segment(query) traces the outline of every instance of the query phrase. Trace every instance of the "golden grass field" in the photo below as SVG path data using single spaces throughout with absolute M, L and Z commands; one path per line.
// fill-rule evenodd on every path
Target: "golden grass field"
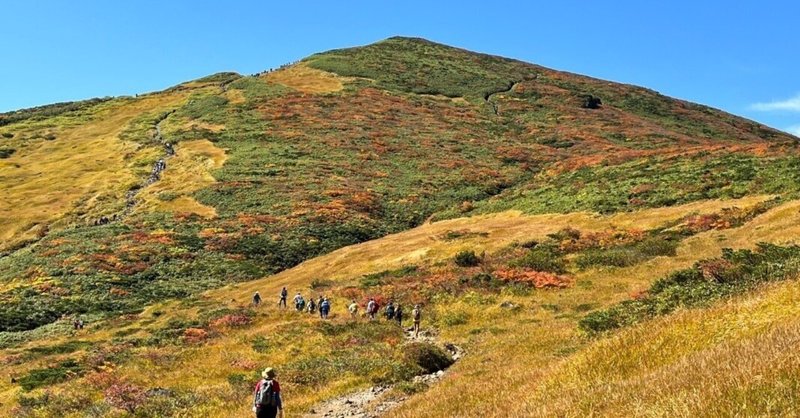
M 49 228 L 63 226 L 74 220 L 76 210 L 98 217 L 120 209 L 127 189 L 142 180 L 135 175 L 136 164 L 155 159 L 159 150 L 148 147 L 142 148 L 133 142 L 120 140 L 119 135 L 134 118 L 157 109 L 168 109 L 186 100 L 187 92 L 177 91 L 172 93 L 146 96 L 138 99 L 105 105 L 91 120 L 77 124 L 73 122 L 57 128 L 31 126 L 27 133 L 47 132 L 57 136 L 52 142 L 42 139 L 30 140 L 24 144 L 25 150 L 0 161 L 0 250 L 17 245 L 23 241 L 34 239 Z
M 800 227 L 800 201 L 791 201 L 774 208 L 741 227 L 701 233 L 681 243 L 676 257 L 659 257 L 634 267 L 591 270 L 579 274 L 575 286 L 561 290 L 542 290 L 525 297 L 502 293 L 485 304 L 481 295 L 443 298 L 427 309 L 440 315 L 456 313 L 467 316 L 467 323 L 441 329 L 439 340 L 458 343 L 469 354 L 451 368 L 442 382 L 413 397 L 389 415 L 404 417 L 433 416 L 624 416 L 713 416 L 722 411 L 763 411 L 765 405 L 745 402 L 791 402 L 798 399 L 786 391 L 797 387 L 798 355 L 787 348 L 797 344 L 800 287 L 794 282 L 777 285 L 706 310 L 688 310 L 625 330 L 607 338 L 589 339 L 580 334 L 575 324 L 586 309 L 600 308 L 627 297 L 669 271 L 691 265 L 695 260 L 715 256 L 726 246 L 748 246 L 758 241 L 793 242 Z M 190 416 L 240 417 L 249 413 L 249 393 L 231 393 L 226 378 L 233 371 L 247 373 L 270 364 L 280 364 L 299 355 L 310 357 L 327 355 L 315 338 L 301 336 L 317 319 L 276 310 L 273 299 L 282 286 L 308 294 L 311 279 L 325 277 L 345 285 L 365 273 L 400 267 L 411 262 L 431 264 L 447 259 L 464 246 L 491 253 L 515 241 L 539 238 L 566 226 L 599 231 L 613 226 L 651 228 L 693 213 L 709 213 L 730 206 L 747 207 L 769 198 L 765 196 L 729 201 L 704 201 L 687 205 L 606 216 L 584 213 L 530 216 L 512 212 L 426 224 L 412 230 L 335 251 L 268 278 L 207 292 L 202 299 L 205 306 L 245 306 L 256 289 L 266 297 L 266 307 L 246 329 L 219 329 L 220 335 L 199 346 L 142 349 L 114 372 L 144 387 L 188 387 L 217 401 L 197 408 Z M 172 318 L 192 316 L 198 308 L 185 308 L 178 301 L 153 305 L 135 318 L 82 331 L 77 338 L 87 341 L 108 341 L 115 332 L 130 330 L 134 334 L 163 325 Z M 321 390 L 286 385 L 287 416 L 296 416 L 322 401 L 370 384 L 355 376 L 343 376 Z M 256 335 L 275 336 L 277 345 L 266 354 L 254 354 L 248 342 Z M 485 232 L 489 234 L 454 242 L 437 239 L 443 232 L 459 229 Z M 9 405 L 20 389 L 4 380 L 0 385 L 0 404 Z M 342 300 L 334 300 L 333 322 L 347 321 Z M 16 375 L 47 362 L 8 366 L 7 372 Z M 509 301 L 522 307 L 515 312 L 500 308 L 500 301 Z M 67 341 L 64 336 L 30 345 L 47 345 Z M 287 344 L 279 344 L 287 332 L 301 332 Z M 63 390 L 79 390 L 80 386 L 72 383 Z M 700 387 L 695 384 L 700 378 L 707 383 Z M 476 391 L 488 385 L 492 390 Z

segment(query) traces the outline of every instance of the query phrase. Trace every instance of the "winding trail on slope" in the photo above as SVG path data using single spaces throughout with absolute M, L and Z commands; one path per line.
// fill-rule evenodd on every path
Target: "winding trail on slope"
M 500 94 L 507 93 L 513 90 L 521 81 L 510 81 L 507 87 L 501 90 L 496 91 L 487 93 L 483 96 L 486 103 L 490 105 L 492 109 L 494 114 L 498 116 L 500 115 L 499 110 L 499 106 L 492 99 L 494 95 Z
M 155 122 L 155 133 L 152 139 L 163 146 L 164 152 L 153 166 L 153 170 L 143 185 L 130 190 L 126 194 L 126 204 L 124 209 L 117 219 L 120 220 L 132 212 L 137 203 L 136 196 L 146 187 L 154 183 L 160 179 L 160 174 L 166 169 L 166 165 L 161 163 L 175 155 L 175 151 L 172 145 L 165 141 L 161 128 L 162 123 L 167 120 L 168 117 L 176 111 L 173 109 L 160 116 Z

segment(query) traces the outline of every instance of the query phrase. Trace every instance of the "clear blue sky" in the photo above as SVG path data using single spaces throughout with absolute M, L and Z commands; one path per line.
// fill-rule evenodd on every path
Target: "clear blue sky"
M 262 0 L 192 1 L 4 0 L 0 22 L 0 111 L 62 101 L 110 95 L 126 95 L 162 89 L 181 82 L 220 71 L 235 71 L 248 74 L 329 49 L 370 43 L 394 35 L 418 36 L 463 48 L 516 58 L 554 68 L 649 87 L 668 95 L 706 104 L 800 134 L 800 35 L 798 31 L 800 1 L 725 1 L 595 1 L 587 0 L 535 1 L 318 1 L 286 1 L 275 4 Z

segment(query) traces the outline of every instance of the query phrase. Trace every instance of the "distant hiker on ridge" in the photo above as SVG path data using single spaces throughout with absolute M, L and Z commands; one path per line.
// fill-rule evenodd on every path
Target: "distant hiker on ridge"
M 286 287 L 283 287 L 280 293 L 280 299 L 278 305 L 283 307 L 286 308 L 287 305 L 286 305 L 288 293 Z
M 253 411 L 255 414 L 256 418 L 276 418 L 279 411 L 282 418 L 283 416 L 283 409 L 280 385 L 275 378 L 276 374 L 273 368 L 266 368 L 262 373 L 262 379 L 257 383 L 254 393 Z
M 258 307 L 260 304 L 262 300 L 262 299 L 259 292 L 257 290 L 252 297 L 252 302 L 255 307 Z

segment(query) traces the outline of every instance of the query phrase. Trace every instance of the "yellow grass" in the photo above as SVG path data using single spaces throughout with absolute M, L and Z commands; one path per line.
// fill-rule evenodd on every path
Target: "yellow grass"
M 612 339 L 594 342 L 579 335 L 575 322 L 589 309 L 599 308 L 627 297 L 630 291 L 643 288 L 665 272 L 691 264 L 698 259 L 717 255 L 728 244 L 749 246 L 758 241 L 784 242 L 793 240 L 800 221 L 800 201 L 790 201 L 769 211 L 737 229 L 703 232 L 683 242 L 676 257 L 659 257 L 640 266 L 582 272 L 574 287 L 557 291 L 538 291 L 529 296 L 468 294 L 459 298 L 445 297 L 426 309 L 422 327 L 429 326 L 428 318 L 458 314 L 468 318 L 467 323 L 441 328 L 440 340 L 458 343 L 466 349 L 468 355 L 451 368 L 443 381 L 414 397 L 389 415 L 405 417 L 436 416 L 582 416 L 590 414 L 610 415 L 636 409 L 642 415 L 682 415 L 681 402 L 697 401 L 693 379 L 716 379 L 707 393 L 714 399 L 733 399 L 725 378 L 713 378 L 717 374 L 745 381 L 746 372 L 762 372 L 763 382 L 776 380 L 765 367 L 770 359 L 783 362 L 782 371 L 793 371 L 794 357 L 773 349 L 763 361 L 745 362 L 757 351 L 789 342 L 800 329 L 788 327 L 800 311 L 796 284 L 781 286 L 707 312 L 690 311 L 624 332 Z M 233 373 L 248 373 L 266 365 L 280 365 L 292 358 L 325 355 L 319 348 L 318 334 L 291 345 L 278 344 L 266 356 L 253 352 L 249 342 L 257 335 L 280 339 L 288 332 L 304 332 L 315 320 L 277 311 L 272 304 L 281 286 L 305 292 L 314 278 L 332 278 L 343 284 L 365 273 L 400 267 L 409 263 L 436 263 L 465 248 L 492 252 L 513 242 L 539 238 L 567 226 L 597 231 L 614 226 L 652 228 L 694 212 L 709 213 L 731 206 L 748 207 L 768 197 L 756 197 L 733 201 L 711 201 L 604 217 L 585 213 L 529 216 L 513 212 L 439 222 L 377 240 L 341 249 L 265 279 L 207 292 L 202 299 L 210 308 L 244 306 L 255 290 L 262 291 L 266 304 L 250 327 L 221 331 L 222 335 L 198 347 L 141 348 L 133 359 L 115 372 L 144 387 L 169 386 L 194 390 L 215 400 L 186 416 L 238 417 L 247 415 L 249 394 L 232 391 L 226 377 Z M 128 329 L 155 329 L 175 318 L 196 316 L 198 308 L 188 308 L 175 301 L 152 306 L 127 325 L 85 330 L 78 338 L 89 341 L 108 341 L 116 331 Z M 319 391 L 289 385 L 285 389 L 289 416 L 297 416 L 320 401 L 362 387 L 364 383 L 351 376 L 343 376 Z M 441 240 L 443 232 L 466 229 L 489 234 L 456 241 Z M 19 388 L 0 380 L 0 404 L 11 405 Z M 9 366 L 6 372 L 20 375 L 26 370 L 48 364 L 43 361 Z M 344 321 L 344 302 L 334 300 L 333 321 Z M 693 376 L 674 383 L 666 377 L 691 368 Z M 510 301 L 522 307 L 515 312 L 500 308 L 501 301 Z M 669 389 L 663 403 L 646 391 Z M 710 360 L 719 357 L 737 366 L 726 369 Z M 29 345 L 52 345 L 68 340 L 61 337 Z M 587 402 L 596 396 L 607 397 L 607 402 Z M 612 397 L 615 387 L 628 396 Z M 714 411 L 713 404 L 706 402 L 703 411 Z M 475 390 L 491 383 L 491 391 Z M 683 330 L 691 341 L 680 340 Z M 777 394 L 763 399 L 779 399 Z M 165 312 L 154 318 L 155 311 Z
M 176 156 L 167 160 L 168 168 L 163 172 L 161 180 L 144 189 L 138 196 L 142 202 L 136 210 L 151 211 L 163 211 L 181 214 L 193 213 L 206 218 L 216 217 L 216 210 L 212 207 L 200 203 L 190 196 L 194 192 L 212 184 L 215 180 L 210 171 L 221 167 L 227 158 L 225 152 L 207 140 L 182 141 L 175 146 Z M 173 199 L 164 200 L 164 194 L 171 194 L 177 196 Z
M 118 136 L 132 119 L 146 112 L 178 105 L 186 96 L 186 92 L 152 95 L 105 109 L 90 121 L 75 127 L 50 130 L 58 138 L 52 141 L 34 140 L 9 158 L 0 161 L 0 244 L 0 250 L 32 238 L 47 228 L 63 226 L 57 222 L 78 208 L 89 213 L 95 212 L 102 213 L 103 208 L 124 203 L 124 195 L 129 186 L 139 181 L 134 174 L 133 166 L 137 159 L 151 156 L 153 150 L 147 149 L 140 150 L 136 144 L 120 140 Z
M 331 73 L 311 68 L 304 63 L 300 63 L 295 65 L 265 74 L 262 77 L 269 81 L 306 93 L 318 94 L 319 93 L 329 93 L 339 91 L 343 89 L 343 82 L 349 79 Z

